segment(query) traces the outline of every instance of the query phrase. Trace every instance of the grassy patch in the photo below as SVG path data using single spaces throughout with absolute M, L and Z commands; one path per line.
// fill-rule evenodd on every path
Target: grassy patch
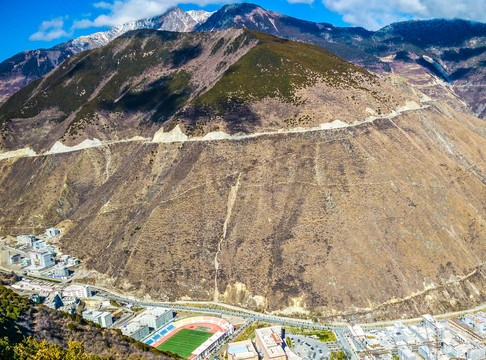
M 250 326 L 241 334 L 239 335 L 237 339 L 234 340 L 234 342 L 247 340 L 248 339 L 253 339 L 255 336 L 254 331 L 257 329 L 272 326 L 272 324 L 264 322 L 255 322 Z
M 345 352 L 343 351 L 338 351 L 340 352 L 335 352 L 331 353 L 331 355 L 330 360 L 346 360 L 348 358 Z
M 225 53 L 235 52 L 238 48 L 247 44 L 252 40 L 257 40 L 258 44 L 231 66 L 227 70 L 219 81 L 209 90 L 193 101 L 193 106 L 203 109 L 210 110 L 217 115 L 227 111 L 229 105 L 262 99 L 269 97 L 278 97 L 284 100 L 298 104 L 300 100 L 295 97 L 295 91 L 299 88 L 312 85 L 321 79 L 332 86 L 357 86 L 355 78 L 356 74 L 372 78 L 370 73 L 340 58 L 336 55 L 318 46 L 307 43 L 292 41 L 275 37 L 270 35 L 247 30 L 226 47 Z
M 207 332 L 188 329 L 182 329 L 160 345 L 157 349 L 164 351 L 168 351 L 172 353 L 176 354 L 186 359 L 190 356 L 192 352 L 206 340 L 214 334 Z
M 286 330 L 291 333 L 294 334 L 300 335 L 317 337 L 320 341 L 325 342 L 332 342 L 337 340 L 336 336 L 333 331 L 327 330 L 319 330 L 302 328 L 294 327 L 286 327 Z

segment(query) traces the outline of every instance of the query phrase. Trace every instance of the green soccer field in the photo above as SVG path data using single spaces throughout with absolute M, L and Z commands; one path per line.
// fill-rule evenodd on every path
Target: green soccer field
M 213 335 L 213 333 L 194 330 L 188 329 L 182 329 L 156 348 L 163 351 L 169 351 L 178 355 L 186 359 L 190 357 L 193 351 L 205 341 Z

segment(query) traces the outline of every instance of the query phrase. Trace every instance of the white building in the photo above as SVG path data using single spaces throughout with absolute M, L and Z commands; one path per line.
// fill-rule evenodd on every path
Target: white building
M 68 278 L 69 276 L 69 271 L 67 267 L 65 266 L 57 266 L 54 270 L 54 275 L 59 276 L 63 278 Z
M 31 251 L 30 253 L 30 257 L 31 263 L 34 268 L 38 270 L 52 267 L 55 264 L 52 258 L 52 254 L 50 252 L 44 251 Z
M 88 298 L 92 296 L 92 292 L 89 286 L 75 285 L 70 285 L 63 290 L 62 295 L 66 297 L 67 297 Z
M 263 354 L 263 359 L 266 360 L 287 360 L 287 355 L 283 348 L 285 346 L 282 337 L 282 326 L 270 326 L 272 327 L 261 328 L 255 330 L 255 340 L 257 349 Z
M 150 331 L 148 326 L 142 324 L 138 321 L 132 321 L 127 324 L 124 325 L 121 329 L 123 334 L 127 336 L 129 336 L 135 339 L 136 340 L 140 340 L 144 338 L 149 335 Z
M 431 350 L 428 346 L 420 346 L 418 349 L 418 354 L 424 358 L 424 360 L 434 360 L 434 356 L 432 351 Z
M 140 315 L 138 319 L 142 325 L 146 325 L 150 328 L 157 329 L 161 327 L 173 319 L 173 314 L 172 310 L 164 308 L 159 308 L 155 308 L 147 309 L 144 313 Z
M 471 349 L 466 352 L 466 359 L 469 360 L 476 360 L 485 359 L 486 355 L 486 349 L 484 346 L 480 346 Z
M 444 334 L 445 326 L 434 318 L 434 317 L 429 314 L 427 314 L 422 316 L 423 322 L 424 327 L 428 330 L 428 334 L 431 335 L 439 340 L 441 340 L 444 336 Z
M 55 310 L 56 310 L 64 305 L 63 304 L 61 297 L 59 295 L 59 293 L 51 293 L 47 298 L 44 303 L 44 305 Z
M 108 327 L 112 325 L 113 323 L 111 313 L 107 312 L 93 311 L 84 311 L 82 315 L 84 319 L 95 322 L 96 323 L 103 327 Z
M 21 255 L 19 254 L 13 254 L 9 256 L 9 263 L 12 265 L 19 264 L 21 261 Z
M 358 348 L 359 349 L 362 347 L 366 347 L 368 342 L 364 332 L 360 325 L 354 325 L 352 326 L 348 326 L 348 329 L 353 340 Z
M 415 353 L 412 352 L 411 349 L 405 346 L 398 348 L 398 356 L 400 360 L 416 360 L 416 356 Z
M 480 331 L 485 331 L 485 321 L 483 317 L 481 315 L 477 314 L 468 314 L 464 316 L 463 321 L 464 323 L 473 328 Z
M 56 236 L 60 234 L 60 230 L 53 228 L 50 228 L 46 229 L 46 235 L 47 237 L 51 237 L 51 238 Z
M 43 281 L 41 282 L 33 281 L 28 279 L 24 279 L 20 281 L 11 285 L 11 287 L 19 290 L 24 291 L 34 292 L 40 294 L 49 294 L 54 292 L 58 290 L 57 286 Z
M 40 240 L 38 241 L 33 242 L 33 246 L 32 244 L 34 250 L 39 251 L 47 250 L 47 244 L 43 241 Z
M 227 352 L 229 360 L 258 360 L 259 356 L 251 340 L 249 339 L 243 341 L 231 343 L 227 344 Z
M 18 235 L 16 238 L 18 243 L 21 244 L 25 244 L 29 246 L 32 246 L 36 239 L 36 237 L 35 236 L 30 234 L 31 235 Z

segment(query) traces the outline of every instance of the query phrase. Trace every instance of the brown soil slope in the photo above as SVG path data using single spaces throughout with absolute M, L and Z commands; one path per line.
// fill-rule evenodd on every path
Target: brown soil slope
M 64 250 L 84 259 L 87 267 L 113 277 L 107 285 L 156 299 L 169 300 L 184 298 L 211 300 L 215 297 L 222 301 L 270 311 L 297 305 L 327 316 L 357 312 L 374 319 L 466 308 L 485 300 L 486 280 L 480 268 L 486 258 L 486 174 L 485 163 L 486 127 L 481 120 L 456 113 L 445 105 L 435 104 L 426 109 L 411 111 L 397 117 L 341 129 L 267 136 L 238 141 L 193 142 L 167 144 L 125 143 L 64 154 L 0 161 L 0 168 L 0 212 L 0 231 L 3 235 L 38 230 L 68 218 L 74 223 L 63 239 Z

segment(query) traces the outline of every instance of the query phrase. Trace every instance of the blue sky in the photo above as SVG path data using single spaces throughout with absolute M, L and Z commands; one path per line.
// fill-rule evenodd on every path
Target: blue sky
M 20 2 L 12 0 L 0 0 L 0 33 L 3 37 L 0 49 L 0 62 L 21 51 L 26 50 L 51 47 L 66 40 L 100 31 L 106 30 L 115 25 L 140 18 L 159 15 L 174 6 L 179 6 L 186 10 L 197 9 L 213 11 L 232 1 L 218 0 L 45 0 L 24 0 Z M 341 26 L 362 26 L 369 29 L 377 29 L 392 22 L 414 18 L 421 19 L 442 17 L 449 18 L 461 18 L 479 21 L 486 19 L 486 0 L 309 0 L 256 0 L 250 1 L 268 9 L 299 18 L 319 22 L 327 22 Z
M 101 15 L 110 13 L 106 10 L 92 5 L 101 1 L 78 0 L 74 1 L 58 0 L 24 0 L 21 7 L 18 2 L 10 0 L 0 0 L 0 13 L 2 17 L 0 23 L 0 33 L 3 37 L 0 49 L 0 62 L 19 52 L 26 50 L 51 47 L 69 39 L 109 29 L 111 26 L 92 27 L 81 29 L 72 29 L 74 22 L 86 19 L 95 19 Z M 291 3 L 284 0 L 271 1 L 265 0 L 263 1 L 251 1 L 267 9 L 276 11 L 300 18 L 320 22 L 329 22 L 340 25 L 348 25 L 342 21 L 340 16 L 326 9 L 320 1 L 313 4 Z M 63 36 L 47 41 L 38 39 L 43 36 L 31 36 L 38 33 L 44 21 L 45 26 L 53 25 L 65 32 Z M 198 9 L 214 11 L 220 8 L 225 3 L 220 3 L 201 6 L 194 4 L 177 4 L 185 10 Z M 50 27 L 44 31 L 44 35 L 54 28 Z M 62 35 L 57 31 L 53 36 Z

